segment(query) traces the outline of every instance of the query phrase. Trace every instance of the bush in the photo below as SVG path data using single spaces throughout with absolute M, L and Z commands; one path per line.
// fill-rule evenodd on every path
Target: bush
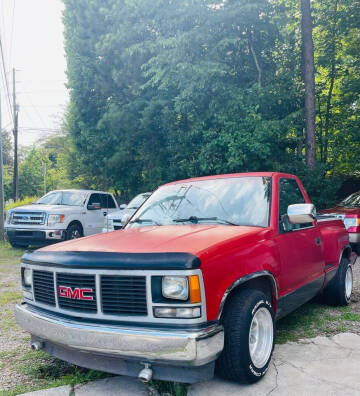
M 10 202 L 5 205 L 5 210 L 6 212 L 11 209 L 21 206 L 30 204 L 33 202 L 34 202 L 40 198 L 33 196 L 31 197 L 26 197 L 23 199 L 19 200 L 15 202 Z

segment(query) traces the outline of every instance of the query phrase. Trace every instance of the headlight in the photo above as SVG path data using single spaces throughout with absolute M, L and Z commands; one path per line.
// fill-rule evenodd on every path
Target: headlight
M 12 214 L 12 212 L 8 211 L 6 215 L 6 220 L 4 221 L 8 224 L 11 224 Z
M 48 216 L 48 226 L 52 226 L 56 224 L 63 223 L 65 215 L 61 214 L 53 214 Z
M 24 285 L 27 286 L 31 286 L 32 284 L 32 272 L 29 268 L 25 268 L 23 273 L 23 277 Z
M 356 217 L 345 217 L 343 221 L 346 229 L 349 229 L 351 227 L 355 227 L 360 226 L 360 218 Z
M 113 219 L 108 219 L 107 222 L 107 227 L 109 231 L 111 230 L 115 230 L 114 229 Z
M 165 298 L 183 300 L 187 300 L 189 297 L 189 293 L 188 278 L 180 276 L 164 276 L 162 280 L 162 294 Z

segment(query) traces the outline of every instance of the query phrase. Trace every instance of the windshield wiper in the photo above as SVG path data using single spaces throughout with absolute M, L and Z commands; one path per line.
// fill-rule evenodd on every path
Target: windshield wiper
M 155 224 L 159 226 L 163 225 L 151 219 L 145 219 L 137 218 L 129 222 L 129 224 L 138 223 L 140 224 L 148 222 Z
M 214 221 L 230 225 L 238 226 L 238 224 L 233 223 L 227 220 L 218 218 L 219 217 L 205 217 L 189 216 L 191 217 L 181 219 L 181 218 L 171 220 L 174 222 L 192 222 L 197 223 L 200 221 Z

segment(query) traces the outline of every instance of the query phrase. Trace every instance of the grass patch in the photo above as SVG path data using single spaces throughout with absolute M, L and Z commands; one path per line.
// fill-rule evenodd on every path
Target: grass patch
M 46 380 L 46 382 L 50 381 L 50 386 L 55 380 L 56 386 L 65 385 L 74 385 L 80 383 L 85 383 L 91 381 L 108 377 L 112 375 L 97 371 L 85 369 L 60 360 L 49 355 L 41 351 L 29 351 L 22 356 L 18 370 L 33 380 Z
M 346 312 L 342 314 L 342 319 L 349 321 L 360 321 L 360 314 L 352 312 Z
M 0 296 L 0 305 L 3 305 L 11 303 L 15 303 L 21 300 L 22 296 L 22 293 L 14 291 L 6 291 L 8 292 L 1 293 Z
M 187 394 L 187 390 L 188 386 L 187 384 L 171 382 L 167 381 L 160 381 L 154 380 L 150 382 L 150 386 L 158 391 L 161 395 L 166 394 L 164 395 L 175 396 L 186 396 Z
M 277 343 L 281 344 L 290 341 L 296 341 L 300 338 L 310 338 L 315 337 L 319 334 L 319 330 L 323 332 L 327 322 L 332 321 L 333 317 L 328 312 L 328 308 L 317 303 L 312 302 L 304 305 L 277 323 Z
M 16 249 L 11 246 L 8 242 L 0 241 L 0 259 L 5 259 L 7 263 L 11 258 L 17 258 L 21 257 L 24 253 L 26 249 L 16 248 Z

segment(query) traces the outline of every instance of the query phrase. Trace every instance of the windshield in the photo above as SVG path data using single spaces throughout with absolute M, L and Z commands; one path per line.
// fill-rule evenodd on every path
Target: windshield
M 271 196 L 271 177 L 233 177 L 180 183 L 162 187 L 152 194 L 137 213 L 131 220 L 128 227 L 134 227 L 150 225 L 205 224 L 216 224 L 239 225 L 266 227 L 269 225 L 270 202 Z
M 347 207 L 360 207 L 360 193 L 358 192 L 352 194 L 351 195 L 343 200 L 338 206 Z
M 139 208 L 148 197 L 150 195 L 146 194 L 140 194 L 133 198 L 127 206 L 127 209 L 135 209 Z
M 57 192 L 52 192 L 39 199 L 36 203 L 38 204 L 53 205 L 58 205 L 77 206 L 81 206 L 85 203 L 86 197 L 86 193 L 82 192 L 70 191 L 55 191 Z

